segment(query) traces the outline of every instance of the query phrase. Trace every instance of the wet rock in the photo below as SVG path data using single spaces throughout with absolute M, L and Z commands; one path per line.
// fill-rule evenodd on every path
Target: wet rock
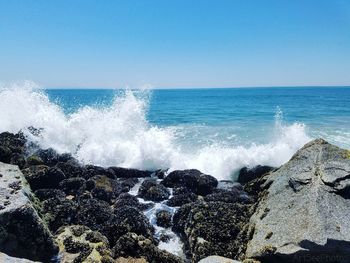
M 176 187 L 186 187 L 194 193 L 200 195 L 206 195 L 210 193 L 215 189 L 219 182 L 213 177 L 209 175 L 204 174 L 197 170 L 192 169 L 190 170 L 185 170 L 179 171 L 181 170 L 174 171 L 167 175 L 162 182 L 164 186 L 173 188 Z
M 108 169 L 112 172 L 113 172 L 116 177 L 119 178 L 139 178 L 150 177 L 152 173 L 151 171 L 144 171 L 135 169 L 116 167 L 109 167 Z
M 113 210 L 107 202 L 101 200 L 91 199 L 88 199 L 80 201 L 78 211 L 76 211 L 77 217 L 77 223 L 88 227 L 93 230 L 100 230 L 105 223 L 110 220 L 113 215 Z
M 72 226 L 62 227 L 57 231 L 56 238 L 60 251 L 59 250 L 60 260 L 61 263 L 82 262 L 107 263 L 112 263 L 114 262 L 107 238 L 100 233 L 96 231 L 92 231 L 88 228 L 84 226 L 78 225 L 74 225 Z
M 68 195 L 75 195 L 80 194 L 85 191 L 86 186 L 85 182 L 86 182 L 84 178 L 76 177 L 72 177 L 74 178 L 70 178 L 62 180 L 59 184 L 60 189 L 66 193 Z
M 171 218 L 172 220 L 172 215 L 169 211 L 163 210 L 156 212 L 156 221 L 158 226 L 164 227 L 166 228 L 171 226 L 172 225 Z
M 57 248 L 54 243 L 53 238 L 43 221 L 38 214 L 35 208 L 35 199 L 29 188 L 27 183 L 23 175 L 17 166 L 0 163 L 0 192 L 0 251 L 14 257 L 26 258 L 31 260 L 44 261 L 48 261 L 57 252 Z M 32 237 L 35 232 L 35 238 Z
M 213 201 L 219 201 L 229 203 L 241 202 L 245 202 L 247 203 L 252 202 L 251 198 L 248 195 L 243 189 L 239 188 L 231 188 L 231 190 L 218 189 L 214 190 L 214 192 L 204 197 L 204 200 L 208 202 Z
M 247 228 L 247 223 L 250 215 L 247 206 L 242 204 L 221 202 L 198 202 L 182 206 L 175 214 L 173 220 L 174 225 L 173 229 L 181 233 L 187 242 L 194 262 L 198 262 L 199 260 L 211 255 L 217 255 L 232 258 L 236 258 L 242 256 L 245 250 L 244 244 L 246 244 L 248 237 L 246 232 Z
M 66 176 L 67 178 L 72 177 L 83 177 L 84 172 L 85 174 L 85 169 L 75 160 L 68 160 L 70 161 L 62 162 L 61 161 L 56 164 L 56 167 L 60 169 Z
M 64 192 L 60 190 L 56 189 L 39 189 L 34 192 L 36 197 L 41 201 L 43 201 L 52 198 L 62 199 L 66 196 Z
M 308 258 L 314 259 L 321 255 L 333 262 L 348 262 L 350 258 L 350 230 L 348 222 L 350 215 L 350 200 L 347 194 L 350 184 L 350 164 L 349 151 L 341 149 L 322 140 L 318 139 L 307 144 L 294 155 L 291 160 L 276 171 L 265 177 L 262 188 L 266 190 L 259 196 L 259 204 L 250 221 L 253 234 L 252 238 L 248 244 L 246 253 L 247 257 L 260 259 L 264 262 L 291 262 Z
M 109 219 L 111 220 L 106 221 L 103 228 L 102 233 L 106 235 L 112 245 L 114 245 L 117 240 L 123 235 L 129 232 L 133 232 L 144 236 L 148 238 L 153 239 L 154 228 L 152 226 L 149 222 L 148 218 L 146 218 L 142 212 L 136 208 L 128 206 L 123 207 L 119 208 L 114 211 L 115 215 Z
M 58 196 L 52 197 L 42 202 L 42 213 L 43 211 L 45 221 L 47 222 L 51 230 L 54 232 L 59 228 L 66 225 L 75 224 L 77 220 L 76 218 L 79 205 L 74 201 L 65 198 L 61 198 L 58 194 Z
M 242 184 L 243 185 L 257 178 L 259 178 L 268 173 L 276 169 L 273 167 L 267 166 L 263 166 L 259 165 L 252 168 L 244 167 L 240 170 L 238 178 L 238 182 Z
M 181 206 L 185 204 L 195 202 L 197 199 L 197 195 L 195 194 L 185 187 L 178 187 L 173 189 L 173 195 L 166 203 L 168 206 L 175 207 Z
M 105 175 L 97 175 L 93 177 L 87 182 L 89 190 L 90 190 L 93 197 L 98 199 L 103 200 L 109 203 L 111 203 L 122 193 L 124 189 L 121 184 L 117 181 L 108 177 Z
M 83 177 L 87 180 L 93 177 L 98 175 L 102 175 L 107 177 L 111 179 L 115 179 L 116 177 L 114 173 L 114 172 L 109 169 L 106 169 L 102 167 L 93 165 L 86 165 L 84 168 L 84 170 Z
M 140 203 L 138 199 L 134 196 L 133 196 L 128 193 L 123 193 L 121 194 L 120 194 L 114 203 L 114 207 L 116 211 L 119 208 L 126 206 L 128 206 L 136 208 L 140 210 L 145 210 L 149 209 L 155 205 L 152 203 L 147 204 L 145 203 Z
M 139 181 L 139 179 L 137 178 L 129 178 L 125 179 L 119 179 L 119 181 L 123 188 L 123 192 L 127 192 L 131 190 Z
M 4 146 L 0 146 L 0 161 L 6 163 L 10 163 L 11 158 L 12 154 L 11 150 L 8 147 Z
M 46 165 L 51 167 L 57 164 L 59 160 L 59 155 L 54 149 L 50 148 L 46 149 L 40 149 L 35 152 L 34 155 L 35 156 L 39 157 L 43 162 Z
M 26 160 L 27 166 L 38 165 L 44 165 L 44 161 L 38 156 L 34 155 L 29 156 Z
M 117 243 L 113 248 L 114 253 L 116 258 L 129 256 L 138 258 L 142 257 L 146 258 L 147 261 L 151 263 L 179 263 L 184 261 L 174 255 L 167 252 L 158 248 L 154 245 L 150 239 L 144 237 L 144 236 L 133 233 L 127 233 L 118 239 Z
M 22 154 L 25 152 L 25 148 L 26 140 L 23 134 L 21 133 L 14 134 L 7 132 L 2 132 L 4 133 L 0 133 L 0 146 L 10 150 L 11 153 L 17 153 Z
M 50 167 L 43 165 L 36 165 L 34 166 L 30 166 L 30 167 L 23 170 L 23 173 L 30 186 L 32 190 L 52 188 L 57 188 L 60 182 L 64 179 L 65 179 L 65 174 L 59 169 L 55 167 Z
M 141 185 L 138 192 L 138 196 L 145 199 L 146 200 L 156 201 L 160 201 L 165 200 L 169 198 L 170 194 L 169 190 L 163 185 L 162 184 L 158 184 L 156 180 L 152 179 L 148 179 L 150 180 L 145 180 Z

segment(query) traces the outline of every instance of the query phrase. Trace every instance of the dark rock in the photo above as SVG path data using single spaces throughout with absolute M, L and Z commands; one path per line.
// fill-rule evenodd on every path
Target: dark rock
M 11 157 L 10 163 L 16 165 L 21 169 L 25 169 L 24 168 L 26 164 L 26 161 L 23 154 L 17 153 L 13 153 Z
M 86 165 L 84 168 L 84 170 L 83 177 L 87 180 L 97 175 L 103 175 L 111 179 L 115 179 L 116 178 L 114 172 L 108 169 L 103 168 L 103 167 L 92 165 Z
M 113 217 L 113 211 L 107 202 L 101 200 L 91 199 L 87 199 L 85 200 L 81 200 L 78 211 L 76 211 L 77 219 L 77 223 L 88 227 L 93 230 L 98 230 L 107 222 Z
M 26 140 L 23 134 L 21 133 L 14 134 L 7 132 L 2 132 L 4 133 L 0 133 L 0 146 L 5 148 L 9 150 L 12 154 L 15 153 L 23 154 L 25 152 L 25 148 Z
M 163 210 L 156 212 L 156 219 L 157 225 L 163 227 L 167 228 L 171 226 L 172 225 L 171 218 L 172 220 L 172 215 L 169 211 Z
M 173 229 L 180 232 L 187 240 L 193 262 L 197 262 L 201 259 L 211 255 L 217 255 L 232 258 L 236 258 L 243 255 L 245 249 L 245 245 L 248 241 L 248 236 L 246 232 L 249 219 L 249 211 L 248 206 L 237 203 L 215 202 L 196 202 L 196 203 L 184 205 L 175 213 L 173 220 L 174 225 Z
M 275 168 L 268 166 L 263 166 L 259 165 L 252 168 L 245 167 L 240 170 L 238 178 L 238 182 L 242 184 L 243 185 L 257 178 L 259 178 L 268 173 L 274 170 L 275 170 Z
M 131 190 L 131 188 L 132 188 L 139 182 L 138 178 L 128 178 L 126 179 L 120 179 L 119 181 L 123 188 L 123 192 L 127 192 Z
M 128 193 L 123 193 L 121 194 L 120 194 L 114 203 L 114 208 L 117 210 L 119 208 L 126 206 L 134 207 L 139 209 L 140 210 L 145 210 L 149 209 L 155 205 L 152 203 L 147 204 L 145 203 L 140 203 L 138 199 L 134 196 L 133 196 Z
M 56 165 L 56 167 L 63 171 L 67 178 L 72 177 L 83 177 L 85 170 L 76 160 L 70 160 L 66 162 L 58 162 Z
M 113 172 L 116 177 L 121 178 L 139 178 L 150 177 L 152 173 L 151 171 L 144 171 L 135 169 L 116 167 L 109 167 L 108 169 L 112 172 Z
M 75 224 L 77 220 L 76 217 L 78 208 L 78 204 L 74 201 L 60 197 L 60 195 L 53 197 L 43 201 L 42 206 L 42 213 L 44 214 L 44 218 L 47 222 L 51 230 L 54 232 L 59 228 L 66 225 Z
M 26 258 L 31 260 L 35 260 L 47 262 L 58 252 L 52 236 L 44 222 L 39 215 L 36 209 L 37 206 L 36 201 L 22 173 L 16 166 L 0 163 L 0 174 L 2 175 L 0 179 L 0 205 L 2 206 L 0 210 L 0 251 L 14 257 Z
M 65 193 L 63 191 L 56 189 L 39 189 L 34 192 L 36 197 L 40 200 L 43 201 L 51 198 L 62 199 L 65 197 Z
M 197 200 L 197 195 L 190 191 L 188 188 L 184 187 L 178 187 L 173 189 L 173 197 L 172 197 L 168 200 L 166 204 L 169 206 L 175 207 L 185 205 L 183 204 L 191 203 Z
M 172 254 L 158 248 L 153 244 L 152 240 L 148 239 L 141 235 L 138 235 L 134 233 L 127 233 L 118 239 L 116 244 L 113 249 L 115 256 L 115 258 L 132 256 L 133 257 L 142 257 L 146 258 L 149 263 L 179 263 L 184 261 Z
M 85 179 L 78 177 L 72 177 L 74 178 L 70 178 L 62 180 L 59 185 L 60 189 L 66 193 L 68 195 L 78 195 L 82 193 L 85 189 L 86 187 L 85 183 Z
M 88 188 L 91 192 L 92 196 L 98 199 L 111 203 L 122 193 L 124 189 L 121 184 L 117 181 L 113 179 L 111 179 L 105 175 L 97 175 L 88 180 L 87 184 Z
M 248 195 L 244 190 L 240 190 L 237 188 L 233 188 L 230 190 L 216 189 L 213 193 L 208 195 L 204 197 L 204 200 L 208 202 L 213 201 L 219 201 L 228 203 L 243 202 L 250 202 L 251 200 Z
M 40 149 L 35 152 L 34 155 L 39 157 L 44 163 L 46 165 L 51 167 L 57 164 L 59 159 L 59 155 L 54 149 L 50 148 L 44 150 L 42 149 Z
M 141 185 L 138 192 L 138 196 L 145 199 L 146 200 L 156 201 L 160 201 L 165 200 L 169 198 L 170 194 L 169 190 L 163 185 L 157 183 L 157 181 L 153 179 L 148 179 L 150 180 L 145 180 Z
M 101 231 L 109 240 L 112 245 L 123 235 L 129 232 L 133 232 L 147 237 L 151 239 L 153 238 L 154 229 L 150 224 L 148 220 L 141 211 L 136 208 L 128 206 L 124 206 L 119 208 L 114 211 L 115 215 L 109 219 L 111 220 L 105 222 L 104 226 Z
M 196 194 L 201 195 L 205 195 L 211 193 L 215 189 L 219 182 L 213 177 L 209 175 L 204 174 L 197 170 L 192 169 L 190 170 L 185 170 L 179 171 L 181 170 L 174 171 L 169 174 L 165 178 L 161 183 L 167 187 L 175 188 L 173 187 L 185 187 L 189 189 Z
M 26 160 L 27 166 L 38 165 L 44 165 L 44 164 L 43 160 L 38 156 L 36 155 L 33 155 L 29 156 Z
M 30 167 L 23 170 L 25 177 L 33 190 L 42 189 L 53 188 L 57 188 L 60 182 L 65 178 L 65 174 L 59 169 L 55 167 L 50 167 L 43 165 L 37 165 L 33 166 L 30 166 Z
M 12 154 L 11 149 L 5 146 L 0 146 L 0 162 L 9 163 L 10 163 Z

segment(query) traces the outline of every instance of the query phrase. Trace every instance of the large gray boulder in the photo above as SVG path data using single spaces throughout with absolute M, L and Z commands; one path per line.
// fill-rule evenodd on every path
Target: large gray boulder
M 32 261 L 27 259 L 19 258 L 12 257 L 0 252 L 0 262 L 3 263 L 40 263 L 36 261 Z
M 246 257 L 259 259 L 264 262 L 350 262 L 350 152 L 339 148 L 321 139 L 317 139 L 307 144 L 294 155 L 291 160 L 275 172 L 267 176 L 262 188 L 266 190 L 262 193 L 256 210 L 250 220 L 252 237 L 247 246 Z
M 14 257 L 25 258 L 32 260 L 39 261 L 48 262 L 57 251 L 57 247 L 55 245 L 51 234 L 42 220 L 34 207 L 35 200 L 23 175 L 17 166 L 0 163 L 0 251 Z

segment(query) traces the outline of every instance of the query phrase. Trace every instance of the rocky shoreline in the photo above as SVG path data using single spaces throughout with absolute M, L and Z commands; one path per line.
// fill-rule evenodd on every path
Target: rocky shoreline
M 145 171 L 115 167 L 106 168 L 81 164 L 69 154 L 57 154 L 53 149 L 40 149 L 28 142 L 22 133 L 14 134 L 0 133 L 0 262 L 123 262 L 157 263 L 200 262 L 263 262 L 350 262 L 350 152 L 339 148 L 320 139 L 310 142 L 297 152 L 289 162 L 277 169 L 264 166 L 241 169 L 238 182 L 218 180 L 197 170 L 171 171 Z

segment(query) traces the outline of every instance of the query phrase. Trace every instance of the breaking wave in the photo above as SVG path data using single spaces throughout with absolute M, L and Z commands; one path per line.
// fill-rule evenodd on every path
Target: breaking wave
M 83 163 L 91 163 L 96 165 L 129 167 L 141 169 L 156 169 L 163 168 L 178 169 L 195 168 L 221 179 L 230 179 L 242 166 L 252 166 L 260 164 L 278 166 L 285 162 L 302 146 L 311 139 L 307 134 L 305 125 L 298 123 L 287 125 L 283 124 L 282 112 L 277 110 L 273 135 L 268 143 L 252 143 L 248 145 L 228 145 L 219 140 L 203 146 L 190 148 L 178 137 L 177 129 L 184 127 L 159 127 L 148 122 L 147 115 L 150 92 L 136 93 L 127 89 L 122 95 L 116 96 L 112 104 L 108 106 L 85 106 L 70 114 L 65 114 L 63 109 L 56 103 L 51 101 L 43 91 L 28 83 L 24 85 L 7 87 L 0 90 L 0 131 L 17 132 L 21 130 L 33 141 L 43 148 L 51 147 L 61 153 L 70 152 Z M 34 136 L 27 127 L 41 128 L 40 136 Z

